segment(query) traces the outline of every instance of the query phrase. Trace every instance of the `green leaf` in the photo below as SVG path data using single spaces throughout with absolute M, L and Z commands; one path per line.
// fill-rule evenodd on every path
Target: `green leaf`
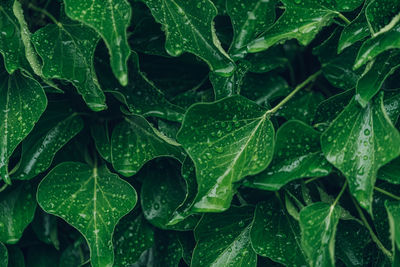
M 166 43 L 165 47 L 168 53 L 172 56 L 179 56 L 185 51 L 195 54 L 206 62 L 212 71 L 222 76 L 230 76 L 233 72 L 235 68 L 234 64 L 221 46 L 215 32 L 213 20 L 217 14 L 217 10 L 213 3 L 209 0 L 200 0 L 193 3 L 187 1 L 169 0 L 144 0 L 143 2 L 148 6 L 157 22 L 162 25 L 166 35 Z
M 397 158 L 393 160 L 379 169 L 378 174 L 378 178 L 394 184 L 400 184 L 400 175 L 399 177 L 400 169 L 400 157 L 397 157 Z
M 308 257 L 309 266 L 335 266 L 334 252 L 336 228 L 340 218 L 340 214 L 335 207 L 325 203 L 320 202 L 316 202 L 302 209 L 300 213 L 300 225 L 302 237 L 301 242 L 303 249 Z
M 154 266 L 158 267 L 171 266 L 178 266 L 179 262 L 180 262 L 183 255 L 183 250 L 178 238 L 175 232 L 165 232 L 157 231 L 155 237 L 155 245 L 152 250 L 153 250 L 154 257 L 153 262 Z
M 251 41 L 260 33 L 272 25 L 275 20 L 275 6 L 277 2 L 276 0 L 236 0 L 226 1 L 226 10 L 231 20 L 233 28 L 234 36 L 229 51 L 233 58 L 240 57 L 239 51 Z
M 248 179 L 244 184 L 251 187 L 267 190 L 278 190 L 283 186 L 293 180 L 306 177 L 316 177 L 328 175 L 332 169 L 331 165 L 326 161 L 321 151 L 319 142 L 320 134 L 311 127 L 299 121 L 289 121 L 278 129 L 277 134 L 274 158 L 266 170 L 253 177 Z
M 83 234 L 89 245 L 91 257 L 91 263 L 93 267 L 104 266 L 112 266 L 114 259 L 112 237 L 115 226 L 122 217 L 132 210 L 136 203 L 137 197 L 135 190 L 130 185 L 108 170 L 106 166 L 96 167 L 90 167 L 84 164 L 75 162 L 64 162 L 55 167 L 41 182 L 38 188 L 37 199 L 39 204 L 46 212 L 60 217 Z
M 400 243 L 400 202 L 386 201 L 385 202 L 385 207 L 388 214 L 390 230 L 390 235 L 392 242 L 392 248 L 394 256 L 394 261 L 393 266 L 394 266 L 399 263 Z
M 32 41 L 36 50 L 43 61 L 42 73 L 45 78 L 55 78 L 69 81 L 76 87 L 79 93 L 90 108 L 95 111 L 100 111 L 106 109 L 105 96 L 98 83 L 93 63 L 94 52 L 98 42 L 99 38 L 95 31 L 79 23 L 66 20 L 56 24 L 50 24 L 36 31 L 32 36 Z
M 32 221 L 35 213 L 36 205 L 34 197 L 35 190 L 30 183 L 23 183 L 18 185 L 14 185 L 7 191 L 0 195 L 0 242 L 8 244 L 16 244 L 21 237 L 25 229 Z
M 65 13 L 72 19 L 77 20 L 93 28 L 102 38 L 105 42 L 109 51 L 110 57 L 111 67 L 115 76 L 124 87 L 128 84 L 128 71 L 127 62 L 131 51 L 127 39 L 127 29 L 130 24 L 132 10 L 130 4 L 125 0 L 113 0 L 105 2 L 98 0 L 87 1 L 73 0 L 65 0 Z
M 111 92 L 119 100 L 126 105 L 129 111 L 134 114 L 146 116 L 153 116 L 163 118 L 174 121 L 182 121 L 184 110 L 178 106 L 174 105 L 167 100 L 165 94 L 155 86 L 153 82 L 148 79 L 144 73 L 140 71 L 139 64 L 139 59 L 136 53 L 132 52 L 131 60 L 127 61 L 130 68 L 129 84 L 125 87 L 120 86 L 116 80 L 108 74 L 107 66 L 105 61 L 97 57 L 97 71 L 103 74 L 99 78 L 101 85 L 105 88 L 107 92 Z
M 306 256 L 300 245 L 300 228 L 297 221 L 292 218 L 287 212 L 277 197 L 273 197 L 266 202 L 262 202 L 258 203 L 256 209 L 251 229 L 251 242 L 254 249 L 257 254 L 268 258 L 287 266 L 306 266 Z
M 6 183 L 10 183 L 8 171 L 8 160 L 17 146 L 31 131 L 45 109 L 47 104 L 47 98 L 40 84 L 35 80 L 18 72 L 16 72 L 10 76 L 5 72 L 0 72 L 0 101 L 0 175 Z
M 0 241 L 0 266 L 3 267 L 7 267 L 8 265 L 8 252 L 6 246 L 2 243 Z
M 360 78 L 357 83 L 356 98 L 361 105 L 365 107 L 368 102 L 378 93 L 382 86 L 384 82 L 396 69 L 400 67 L 400 51 L 395 51 L 391 50 L 393 51 L 388 51 L 376 57 L 374 61 L 368 64 L 364 72 Z
M 369 2 L 366 8 L 365 14 L 366 20 L 367 18 L 369 28 L 372 34 L 378 32 L 387 26 L 391 21 L 400 11 L 400 4 L 398 1 L 386 0 L 382 0 L 378 1 L 369 1 Z
M 22 156 L 19 163 L 17 171 L 12 176 L 13 179 L 28 180 L 47 170 L 50 166 L 53 160 L 55 155 L 63 146 L 83 129 L 83 120 L 76 113 L 68 112 L 68 106 L 65 106 L 60 103 L 50 103 L 48 108 L 44 113 L 39 121 L 29 136 L 22 142 Z
M 154 232 L 151 226 L 147 222 L 144 218 L 143 215 L 136 211 L 129 214 L 121 219 L 119 223 L 117 224 L 113 238 L 115 247 L 114 250 L 115 255 L 114 266 L 129 266 L 135 263 L 139 258 L 143 251 L 153 246 L 154 240 Z
M 25 263 L 24 256 L 21 250 L 18 246 L 14 245 L 16 246 L 9 246 L 7 247 L 8 253 L 8 261 L 9 267 L 13 266 L 14 267 L 25 267 Z
M 52 247 L 43 245 L 39 245 L 34 246 L 30 246 L 25 255 L 28 267 L 49 267 L 58 266 L 59 260 L 59 251 L 58 251 Z
M 339 41 L 337 49 L 338 53 L 340 53 L 346 48 L 351 46 L 355 43 L 369 36 L 370 32 L 365 14 L 365 11 L 368 4 L 374 1 L 366 0 L 364 4 L 363 8 L 355 19 L 348 25 L 342 30 Z
M 351 11 L 358 7 L 363 2 L 362 0 L 338 1 L 330 1 L 332 0 L 317 3 L 312 0 L 281 0 L 285 6 L 285 11 L 272 27 L 267 30 L 262 36 L 253 41 L 248 45 L 247 50 L 251 53 L 262 51 L 267 49 L 277 43 L 289 39 L 297 39 L 301 45 L 308 45 L 322 28 L 332 23 L 334 18 L 338 16 L 343 11 Z
M 0 53 L 3 55 L 5 67 L 8 73 L 12 74 L 15 70 L 20 69 L 29 69 L 29 64 L 25 57 L 25 49 L 24 44 L 21 38 L 20 39 L 21 30 L 19 26 L 17 18 L 13 15 L 13 6 L 14 0 L 4 0 L 0 5 L 0 23 L 1 27 L 0 38 Z
M 253 216 L 253 209 L 249 207 L 232 207 L 225 213 L 205 215 L 201 220 L 195 229 L 195 238 L 197 242 L 193 255 L 191 265 L 196 266 L 226 266 L 239 267 L 244 265 L 249 266 L 256 266 L 256 253 L 253 251 L 250 240 L 250 235 L 251 223 Z
M 209 211 L 223 211 L 229 207 L 234 193 L 233 184 L 248 175 L 253 175 L 259 173 L 267 167 L 272 158 L 274 143 L 274 127 L 268 118 L 265 110 L 253 102 L 241 96 L 234 96 L 211 103 L 199 103 L 190 107 L 185 116 L 182 127 L 178 133 L 177 138 L 192 159 L 195 165 L 198 185 L 198 193 L 193 209 L 200 212 Z
M 250 62 L 250 67 L 249 71 L 256 73 L 264 73 L 268 72 L 277 68 L 282 68 L 288 65 L 289 60 L 286 56 L 283 46 L 273 46 L 271 48 L 259 53 L 248 54 L 245 59 L 246 61 Z
M 40 241 L 44 242 L 44 243 L 52 245 L 58 250 L 61 248 L 59 246 L 60 244 L 58 237 L 58 228 L 57 217 L 51 215 L 47 213 L 40 209 L 37 209 L 34 218 L 31 225 L 33 230 Z
M 338 228 L 336 234 L 335 251 L 336 255 L 340 260 L 344 262 L 346 266 L 353 267 L 360 266 L 365 266 L 366 262 L 364 262 L 363 256 L 365 248 L 371 240 L 369 233 L 366 228 L 359 223 L 355 221 L 345 220 L 341 220 L 338 225 Z
M 390 96 L 390 94 L 386 94 L 385 96 L 384 103 L 385 109 L 389 118 L 390 118 L 394 125 L 397 122 L 400 115 L 400 93 L 398 92 Z
M 90 132 L 95 144 L 97 150 L 101 157 L 108 162 L 111 162 L 111 140 L 109 130 L 109 123 L 107 120 L 106 122 L 100 123 L 95 123 L 91 125 Z
M 321 146 L 326 158 L 330 162 L 345 175 L 349 183 L 349 187 L 351 192 L 361 205 L 364 208 L 371 212 L 372 195 L 378 169 L 400 154 L 400 133 L 395 129 L 387 116 L 383 106 L 383 96 L 382 94 L 374 98 L 364 109 L 353 99 L 349 104 L 339 115 L 326 131 L 321 136 Z
M 173 140 L 165 136 L 156 129 L 143 117 L 135 115 L 128 116 L 130 117 L 125 117 L 123 122 L 119 123 L 113 130 L 111 141 L 112 161 L 113 166 L 118 172 L 127 177 L 136 174 L 145 163 L 157 157 L 173 157 L 179 160 L 183 160 L 183 154 L 180 145 Z

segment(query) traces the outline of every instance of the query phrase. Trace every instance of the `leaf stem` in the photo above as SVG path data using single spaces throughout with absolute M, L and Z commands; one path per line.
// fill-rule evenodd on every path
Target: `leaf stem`
M 364 225 L 368 230 L 372 239 L 376 244 L 377 246 L 387 257 L 392 258 L 392 255 L 390 251 L 386 249 L 374 232 L 370 225 L 369 224 L 364 214 L 356 200 L 352 197 L 351 198 L 361 219 Z
M 48 17 L 53 23 L 59 26 L 61 26 L 61 23 L 57 21 L 57 19 L 51 14 L 46 10 L 36 6 L 34 4 L 30 3 L 28 4 L 28 8 L 29 8 L 36 11 L 41 13 Z
M 379 192 L 388 196 L 396 200 L 400 201 L 400 197 L 389 192 L 385 190 L 375 186 L 374 189 Z
M 8 186 L 7 182 L 6 184 L 5 182 L 4 185 L 0 188 L 0 192 L 3 192 Z
M 346 179 L 345 182 L 341 190 L 333 203 L 332 206 L 336 206 L 336 205 L 340 199 L 344 192 L 347 187 L 348 183 L 348 182 Z
M 337 13 L 338 17 L 344 21 L 347 25 L 351 24 L 351 21 L 345 17 L 342 13 L 338 12 Z
M 304 81 L 301 84 L 297 85 L 295 89 L 279 103 L 273 108 L 267 111 L 266 114 L 272 114 L 276 112 L 293 97 L 296 93 L 302 89 L 309 83 L 315 80 L 322 72 L 322 70 L 320 70 L 315 73 L 311 75 Z
M 306 184 L 310 183 L 322 177 L 318 176 L 316 177 L 314 177 L 309 179 L 304 182 Z

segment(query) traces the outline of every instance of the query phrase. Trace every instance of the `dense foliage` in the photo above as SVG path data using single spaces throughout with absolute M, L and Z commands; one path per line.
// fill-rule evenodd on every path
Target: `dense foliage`
M 42 267 L 177 266 L 400 266 L 400 69 L 400 0 L 129 0 L 1 0 L 0 5 L 0 251 L 0 267 L 38 266 Z

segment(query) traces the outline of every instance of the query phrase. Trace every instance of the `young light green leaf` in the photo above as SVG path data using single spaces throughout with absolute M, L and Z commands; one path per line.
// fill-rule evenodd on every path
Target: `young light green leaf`
M 157 157 L 173 157 L 179 160 L 183 160 L 184 156 L 179 144 L 165 136 L 152 126 L 145 118 L 135 115 L 124 118 L 124 121 L 118 124 L 113 131 L 111 141 L 112 162 L 113 166 L 118 172 L 127 177 L 136 174 L 145 163 Z
M 397 158 L 393 160 L 379 169 L 378 174 L 378 178 L 382 180 L 384 180 L 393 184 L 400 184 L 400 174 L 399 176 L 400 170 L 400 157 L 397 157 Z
M 145 219 L 142 214 L 137 211 L 129 214 L 121 219 L 119 223 L 117 224 L 113 238 L 115 258 L 114 263 L 115 266 L 128 266 L 132 265 L 137 262 L 140 256 L 144 251 L 152 246 L 154 242 L 154 231 L 149 223 Z
M 349 187 L 351 192 L 361 205 L 364 208 L 371 212 L 371 205 L 373 190 L 378 169 L 400 154 L 400 134 L 394 127 L 387 116 L 383 106 L 383 96 L 382 94 L 374 98 L 364 109 L 353 98 L 349 105 L 344 109 L 330 126 L 321 136 L 321 146 L 326 158 L 330 162 L 345 175 L 349 183 Z
M 48 169 L 52 162 L 55 155 L 63 146 L 83 129 L 83 120 L 76 113 L 68 112 L 68 108 L 60 103 L 50 103 L 48 108 L 31 133 L 23 142 L 22 147 L 22 155 L 17 170 L 12 176 L 13 179 L 26 180 L 32 179 L 40 173 Z
M 230 76 L 235 69 L 235 65 L 223 49 L 216 35 L 213 22 L 214 17 L 217 15 L 217 10 L 213 3 L 209 0 L 200 0 L 195 3 L 186 1 L 170 0 L 144 0 L 143 2 L 148 6 L 157 22 L 161 23 L 166 35 L 166 43 L 165 47 L 168 53 L 172 56 L 179 56 L 185 51 L 195 54 L 204 60 L 209 66 L 212 71 L 222 76 Z
M 233 206 L 227 211 L 223 213 L 205 215 L 201 220 L 195 229 L 195 238 L 197 242 L 193 255 L 191 264 L 194 266 L 224 266 L 241 267 L 245 263 L 246 266 L 256 266 L 256 254 L 251 247 L 250 236 L 251 223 L 253 216 L 254 208 L 246 207 L 237 207 Z
M 36 203 L 34 198 L 35 188 L 29 183 L 23 183 L 12 187 L 6 191 L 0 194 L 0 242 L 8 244 L 15 244 L 22 236 L 25 229 L 31 222 L 33 220 L 36 208 Z
M 390 230 L 390 235 L 392 242 L 392 248 L 394 256 L 394 261 L 393 266 L 395 266 L 399 263 L 400 243 L 400 202 L 386 201 L 385 202 L 385 207 L 388 215 Z
M 340 214 L 335 207 L 323 202 L 317 202 L 308 206 L 301 210 L 300 215 L 301 241 L 302 247 L 308 258 L 308 262 L 312 267 L 317 266 L 335 266 L 335 254 L 334 250 L 335 246 L 335 237 L 337 225 L 339 221 Z
M 44 77 L 62 79 L 71 82 L 82 96 L 84 100 L 91 109 L 95 111 L 100 111 L 106 109 L 105 96 L 98 83 L 93 63 L 94 52 L 98 42 L 99 38 L 95 31 L 79 23 L 67 20 L 57 24 L 50 24 L 36 31 L 32 36 L 32 41 L 36 50 L 43 61 L 42 73 Z
M 262 202 L 258 203 L 256 209 L 250 233 L 252 246 L 257 254 L 271 259 L 287 266 L 306 266 L 306 256 L 300 244 L 300 228 L 297 221 L 292 218 L 287 212 L 282 204 L 277 197 L 273 197 L 266 202 Z
M 301 45 L 308 45 L 322 28 L 332 23 L 334 18 L 341 15 L 339 12 L 355 10 L 363 1 L 361 0 L 352 0 L 344 2 L 332 1 L 316 2 L 312 0 L 282 0 L 285 6 L 285 11 L 275 24 L 265 32 L 264 32 L 262 36 L 253 41 L 248 45 L 247 50 L 251 53 L 262 51 L 267 49 L 275 44 L 284 40 L 296 38 Z
M 0 101 L 0 177 L 7 183 L 11 183 L 8 171 L 8 160 L 19 143 L 27 136 L 41 116 L 45 109 L 47 104 L 47 98 L 40 84 L 34 79 L 17 72 L 9 76 L 7 72 L 0 72 Z
M 234 36 L 228 53 L 234 58 L 240 58 L 240 54 L 237 53 L 258 35 L 260 33 L 271 26 L 275 20 L 275 6 L 277 2 L 276 0 L 231 0 L 226 2 L 226 10 L 231 20 L 234 32 Z
M 132 13 L 131 6 L 127 0 L 111 0 L 106 2 L 99 0 L 84 1 L 76 0 L 65 0 L 65 13 L 72 19 L 77 20 L 89 26 L 98 32 L 105 42 L 109 51 L 111 67 L 115 76 L 124 87 L 128 84 L 128 69 L 127 62 L 131 51 L 127 39 L 127 28 L 129 27 Z
M 90 167 L 86 164 L 74 162 L 65 162 L 56 166 L 41 182 L 38 187 L 37 198 L 39 204 L 46 212 L 60 217 L 83 234 L 89 245 L 91 258 L 91 263 L 93 267 L 101 267 L 105 266 L 110 267 L 113 265 L 114 257 L 112 241 L 112 237 L 114 229 L 119 220 L 133 209 L 137 201 L 137 194 L 133 187 L 108 170 L 106 166 L 96 167 Z
M 7 267 L 8 265 L 8 252 L 6 247 L 1 241 L 0 244 L 0 267 Z
M 368 64 L 364 72 L 360 78 L 357 83 L 356 92 L 356 99 L 363 107 L 378 93 L 382 86 L 384 82 L 396 69 L 400 67 L 400 51 L 390 50 L 377 56 L 374 61 Z
M 255 176 L 248 179 L 244 184 L 251 187 L 267 190 L 278 190 L 283 186 L 293 180 L 305 177 L 316 177 L 328 175 L 332 169 L 331 165 L 326 161 L 321 151 L 319 142 L 320 134 L 311 127 L 299 121 L 289 121 L 281 126 L 277 132 L 276 144 L 274 157 L 267 169 Z
M 234 193 L 233 184 L 248 175 L 253 175 L 259 173 L 267 167 L 272 158 L 274 146 L 274 129 L 272 123 L 267 117 L 266 111 L 255 103 L 241 96 L 234 96 L 211 103 L 200 103 L 190 107 L 185 116 L 182 127 L 178 133 L 177 138 L 192 159 L 195 165 L 198 185 L 198 194 L 193 207 L 194 211 L 223 211 L 229 207 Z
M 13 6 L 14 0 L 4 0 L 0 5 L 0 23 L 1 27 L 0 40 L 0 53 L 3 55 L 5 67 L 8 73 L 12 74 L 15 70 L 20 69 L 25 69 L 25 70 L 29 68 L 29 64 L 26 59 L 25 54 L 25 49 L 24 44 L 20 36 L 21 32 L 18 22 L 17 18 L 13 14 Z

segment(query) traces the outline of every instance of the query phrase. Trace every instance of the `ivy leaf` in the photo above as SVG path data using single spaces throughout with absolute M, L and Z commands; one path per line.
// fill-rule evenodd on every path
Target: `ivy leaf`
M 394 266 L 400 262 L 399 256 L 400 250 L 400 202 L 386 201 L 385 202 L 385 207 L 388 215 L 390 230 L 390 235 L 392 242 L 392 248 L 394 256 L 394 261 L 393 266 Z
M 123 122 L 119 123 L 114 129 L 112 134 L 111 141 L 112 162 L 113 166 L 118 172 L 127 177 L 136 174 L 145 163 L 157 157 L 173 157 L 179 160 L 183 160 L 183 154 L 180 145 L 173 140 L 165 136 L 156 129 L 143 117 L 135 115 L 128 116 L 130 117 L 125 117 Z
M 95 31 L 79 23 L 73 22 L 67 20 L 57 24 L 50 24 L 36 31 L 32 36 L 32 41 L 36 50 L 43 61 L 42 73 L 44 77 L 62 79 L 71 82 L 82 96 L 84 100 L 91 109 L 95 111 L 100 111 L 106 109 L 105 96 L 98 83 L 93 63 L 94 52 L 99 39 Z
M 223 49 L 216 35 L 213 23 L 213 19 L 217 14 L 217 10 L 213 3 L 209 0 L 201 0 L 194 3 L 186 1 L 168 0 L 144 0 L 143 2 L 148 6 L 157 22 L 162 25 L 166 35 L 166 43 L 165 47 L 168 53 L 172 56 L 179 56 L 185 51 L 195 54 L 206 62 L 212 71 L 222 76 L 230 76 L 235 69 L 235 65 Z
M 400 11 L 400 4 L 398 1 L 384 0 L 378 1 L 369 1 L 369 2 L 366 8 L 365 14 L 366 20 L 367 18 L 369 28 L 372 34 L 375 34 L 383 29 L 389 25 L 391 21 Z
M 240 0 L 232 0 L 226 2 L 226 10 L 231 20 L 234 32 L 234 36 L 229 51 L 230 55 L 234 58 L 240 57 L 239 51 L 251 41 L 260 33 L 272 25 L 275 20 L 275 6 L 277 2 L 276 0 L 252 0 L 248 1 Z
M 108 162 L 111 162 L 111 140 L 109 132 L 109 122 L 107 121 L 103 123 L 94 123 L 91 127 L 90 129 L 91 135 L 93 139 L 97 150 L 101 157 Z
M 384 180 L 393 184 L 400 184 L 400 178 L 398 174 L 400 173 L 400 157 L 397 157 L 397 158 L 393 160 L 379 169 L 378 174 L 378 178 L 382 180 Z
M 285 6 L 285 11 L 272 27 L 267 30 L 262 36 L 253 41 L 248 45 L 247 50 L 251 53 L 262 51 L 267 49 L 277 43 L 289 39 L 297 39 L 301 45 L 308 45 L 322 28 L 332 23 L 334 18 L 344 11 L 351 11 L 358 7 L 363 1 L 361 0 L 354 0 L 343 2 L 334 1 L 316 2 L 312 0 L 281 0 Z
M 149 223 L 145 219 L 142 214 L 137 211 L 135 211 L 122 218 L 115 228 L 115 232 L 113 238 L 115 258 L 114 263 L 115 266 L 128 266 L 133 264 L 137 262 L 140 256 L 144 251 L 152 246 L 154 242 L 154 231 Z
M 108 170 L 106 166 L 96 167 L 90 167 L 85 164 L 74 162 L 65 162 L 56 166 L 41 182 L 38 187 L 37 198 L 38 202 L 42 209 L 49 213 L 60 217 L 83 234 L 87 241 L 90 249 L 92 267 L 105 266 L 112 266 L 114 259 L 112 240 L 114 228 L 121 218 L 134 208 L 137 200 L 137 196 L 135 190 L 126 182 Z
M 0 244 L 0 266 L 7 267 L 8 265 L 8 252 L 6 247 L 1 241 Z
M 28 180 L 33 178 L 50 167 L 51 164 L 55 155 L 63 146 L 83 129 L 83 120 L 76 113 L 68 112 L 68 107 L 59 103 L 50 103 L 48 108 L 44 113 L 39 121 L 29 136 L 23 141 L 22 150 L 22 154 L 17 171 L 12 176 L 12 178 L 22 180 Z
M 342 30 L 338 44 L 337 49 L 338 53 L 340 53 L 346 48 L 351 46 L 358 41 L 362 40 L 370 35 L 370 32 L 365 14 L 365 10 L 369 3 L 374 1 L 366 0 L 362 9 L 356 18 L 348 25 Z
M 65 13 L 72 19 L 77 20 L 89 26 L 98 32 L 105 42 L 109 51 L 111 67 L 115 76 L 124 87 L 128 84 L 128 71 L 127 62 L 131 51 L 127 39 L 127 35 L 126 31 L 130 24 L 132 10 L 130 4 L 125 0 L 115 0 L 106 2 L 98 0 L 87 1 L 73 0 L 65 0 Z
M 400 93 L 395 93 L 395 94 L 385 99 L 384 98 L 384 103 L 385 109 L 388 115 L 388 116 L 393 123 L 394 125 L 397 122 L 400 115 Z M 388 96 L 388 94 L 384 95 L 387 96 Z
M 232 207 L 225 213 L 205 215 L 195 229 L 195 237 L 197 244 L 194 251 L 191 264 L 194 266 L 224 266 L 228 265 L 238 267 L 246 263 L 246 266 L 256 266 L 256 254 L 251 247 L 250 236 L 251 223 L 253 216 L 253 209 L 249 207 Z
M 303 249 L 308 257 L 308 259 L 310 266 L 335 266 L 334 250 L 336 229 L 340 216 L 340 214 L 335 207 L 323 202 L 316 202 L 302 209 L 300 213 L 300 225 L 302 237 L 301 242 Z
M 34 198 L 35 190 L 30 183 L 24 183 L 12 187 L 0 195 L 0 242 L 3 242 L 7 244 L 16 244 L 22 236 L 25 229 L 31 222 L 33 220 L 36 208 L 36 203 Z
M 395 51 L 391 50 L 393 51 L 388 51 L 376 57 L 374 61 L 368 64 L 364 72 L 360 78 L 357 83 L 356 97 L 358 101 L 364 108 L 368 102 L 378 93 L 387 77 L 394 73 L 395 70 L 400 67 L 400 51 Z
M 400 135 L 388 118 L 383 106 L 383 96 L 382 94 L 374 98 L 364 109 L 353 99 L 349 104 L 339 115 L 326 131 L 321 136 L 321 146 L 327 160 L 330 162 L 345 175 L 349 183 L 349 187 L 351 192 L 361 205 L 364 208 L 371 212 L 371 205 L 373 190 L 378 169 L 400 154 Z
M 254 175 L 265 169 L 271 160 L 274 146 L 274 127 L 268 118 L 265 110 L 253 102 L 241 96 L 234 96 L 211 103 L 201 103 L 191 106 L 186 113 L 182 126 L 177 136 L 178 140 L 195 163 L 198 186 L 198 194 L 192 210 L 199 212 L 220 211 L 225 210 L 229 207 L 233 194 L 233 183 L 248 175 Z
M 256 209 L 250 235 L 251 235 L 251 242 L 254 249 L 257 254 L 271 259 L 287 266 L 306 266 L 306 256 L 300 245 L 300 228 L 297 221 L 292 218 L 286 211 L 281 202 L 278 198 L 274 197 L 266 202 L 262 202 L 258 203 Z
M 5 67 L 8 73 L 12 74 L 15 70 L 19 69 L 23 69 L 27 70 L 29 68 L 29 64 L 25 57 L 25 49 L 23 41 L 20 37 L 21 33 L 17 18 L 13 14 L 13 6 L 14 0 L 4 0 L 0 5 L 0 23 L 1 27 L 0 38 L 0 53 L 3 55 Z
M 363 256 L 365 248 L 371 240 L 369 233 L 366 228 L 359 223 L 355 221 L 347 220 L 341 220 L 338 225 L 338 229 L 336 235 L 335 254 L 348 266 L 365 266 L 366 262 L 364 262 Z
M 255 73 L 264 73 L 268 72 L 277 68 L 282 68 L 288 65 L 289 60 L 286 56 L 283 46 L 274 46 L 265 51 L 257 53 L 252 54 L 248 54 L 245 59 L 246 61 L 250 62 L 250 67 L 249 71 Z
M 47 98 L 40 84 L 35 80 L 18 72 L 16 72 L 10 76 L 5 72 L 0 72 L 0 101 L 0 175 L 6 183 L 11 183 L 8 171 L 8 160 L 17 146 L 31 131 L 45 109 L 47 104 Z
M 154 266 L 158 267 L 169 266 L 178 266 L 179 263 L 183 255 L 183 250 L 178 238 L 175 232 L 165 232 L 157 231 L 155 237 L 155 245 L 152 250 L 153 250 L 154 259 L 153 262 Z
M 146 116 L 153 116 L 163 118 L 174 121 L 182 121 L 184 110 L 178 106 L 174 105 L 167 100 L 165 94 L 159 89 L 140 71 L 138 55 L 134 52 L 132 52 L 131 60 L 127 61 L 130 68 L 129 84 L 124 87 L 120 86 L 115 79 L 112 79 L 108 73 L 106 62 L 100 58 L 97 58 L 97 71 L 103 74 L 99 78 L 100 83 L 105 88 L 105 91 L 110 92 L 119 100 L 126 105 L 129 111 L 134 114 Z
M 332 169 L 331 165 L 326 161 L 321 151 L 319 142 L 320 134 L 311 127 L 299 121 L 289 121 L 281 126 L 277 132 L 276 144 L 274 157 L 268 168 L 256 176 L 251 178 L 244 183 L 247 186 L 267 190 L 278 190 L 283 186 L 293 180 L 305 177 L 315 177 L 328 175 Z

